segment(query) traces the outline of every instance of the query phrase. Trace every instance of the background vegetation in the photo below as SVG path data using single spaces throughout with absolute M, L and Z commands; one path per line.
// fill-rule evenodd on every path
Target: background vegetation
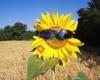
M 76 33 L 76 37 L 77 37 L 82 41 L 86 44 L 84 45 L 93 46 L 100 46 L 100 0 L 91 0 L 91 2 L 88 2 L 88 7 L 86 8 L 82 8 L 77 11 L 77 12 L 79 16 L 79 20 L 78 18 L 79 23 Z
M 5 29 L 0 29 L 0 40 L 29 40 L 33 38 L 31 37 L 35 34 L 31 31 L 29 30 L 27 30 L 27 25 L 26 25 L 22 23 L 18 22 L 16 23 L 12 26 L 8 25 L 5 27 L 3 28 Z

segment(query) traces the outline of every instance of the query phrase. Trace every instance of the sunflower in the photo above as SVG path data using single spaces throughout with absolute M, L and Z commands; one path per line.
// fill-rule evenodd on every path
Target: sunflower
M 35 21 L 35 25 L 34 27 L 36 30 L 37 31 L 41 33 L 44 32 L 52 30 L 50 31 L 53 32 L 51 31 L 56 32 L 59 34 L 59 33 L 57 32 L 62 31 L 62 32 L 66 31 L 67 35 L 66 34 L 64 39 L 60 39 L 55 37 L 51 37 L 47 39 L 46 39 L 42 36 L 42 37 L 39 35 L 33 36 L 34 40 L 35 39 L 32 44 L 32 45 L 34 48 L 33 55 L 38 55 L 39 58 L 41 58 L 42 56 L 43 60 L 49 59 L 50 60 L 54 58 L 59 58 L 63 64 L 64 66 L 66 63 L 66 61 L 71 61 L 78 58 L 77 53 L 81 54 L 80 53 L 80 51 L 78 47 L 78 46 L 82 46 L 83 44 L 80 40 L 76 39 L 71 35 L 76 33 L 74 31 L 77 29 L 78 21 L 75 21 L 71 19 L 72 15 L 71 13 L 65 15 L 63 14 L 59 16 L 58 13 L 54 13 L 54 11 L 52 14 L 46 13 L 42 13 L 41 15 L 41 19 L 37 19 L 36 23 Z M 46 33 L 42 35 L 45 35 L 44 36 L 48 34 Z M 61 37 L 62 35 L 62 33 L 60 33 Z M 69 35 L 69 37 L 65 37 L 67 36 Z

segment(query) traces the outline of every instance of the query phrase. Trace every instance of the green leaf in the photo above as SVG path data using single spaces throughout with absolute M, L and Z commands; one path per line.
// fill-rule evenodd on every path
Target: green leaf
M 43 61 L 43 60 L 38 58 L 37 56 L 32 56 L 29 58 L 28 65 L 28 80 L 30 80 L 34 79 L 39 75 L 46 71 L 47 71 L 48 67 L 48 62 L 47 61 Z
M 59 63 L 59 59 L 58 58 L 54 58 L 50 60 L 49 63 L 49 68 L 53 70 L 54 70 L 56 65 Z
M 90 80 L 83 72 L 79 72 L 77 78 L 77 80 Z
M 67 80 L 72 80 L 72 78 L 69 74 L 67 77 Z
M 58 63 L 58 59 L 55 58 L 50 60 L 45 60 L 45 61 L 41 59 L 40 59 L 36 56 L 31 56 L 28 61 L 28 80 L 30 80 L 34 79 L 39 75 L 45 72 L 50 68 L 50 69 L 54 69 L 55 67 Z

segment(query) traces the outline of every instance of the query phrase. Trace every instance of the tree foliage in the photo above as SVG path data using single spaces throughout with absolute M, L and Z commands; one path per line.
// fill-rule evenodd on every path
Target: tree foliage
M 34 34 L 34 32 L 29 30 L 27 30 L 27 25 L 26 25 L 22 23 L 18 22 L 16 23 L 12 26 L 8 25 L 3 28 L 5 29 L 0 29 L 0 40 L 27 40 L 32 39 L 32 37 Z
M 100 0 L 92 0 L 87 4 L 90 5 L 86 8 L 82 8 L 77 11 L 77 12 L 79 16 L 79 20 L 78 18 L 79 23 L 78 28 L 76 32 L 76 36 L 82 40 L 84 43 L 85 41 L 85 45 L 87 45 L 91 46 L 91 45 L 95 46 L 99 46 L 100 44 L 100 36 L 99 38 L 100 34 L 100 30 L 99 32 L 100 28 Z

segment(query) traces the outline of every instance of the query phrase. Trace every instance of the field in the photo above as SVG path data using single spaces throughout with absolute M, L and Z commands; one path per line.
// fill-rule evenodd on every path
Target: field
M 27 65 L 28 59 L 32 54 L 31 49 L 32 51 L 32 47 L 31 45 L 32 41 L 0 41 L 0 80 L 27 80 Z M 96 71 L 94 71 L 95 69 L 95 67 L 91 67 L 91 68 L 86 67 L 83 63 L 79 63 L 76 62 L 72 63 L 68 63 L 67 67 L 65 68 L 67 69 L 64 69 L 59 66 L 57 66 L 56 71 L 56 80 L 63 80 L 62 78 L 66 77 L 65 76 L 65 75 L 70 74 L 74 77 L 76 76 L 76 75 L 79 71 L 83 71 L 91 80 L 96 80 Z M 46 74 L 41 75 L 36 79 L 39 80 L 51 80 L 50 77 L 50 71 L 47 71 Z

